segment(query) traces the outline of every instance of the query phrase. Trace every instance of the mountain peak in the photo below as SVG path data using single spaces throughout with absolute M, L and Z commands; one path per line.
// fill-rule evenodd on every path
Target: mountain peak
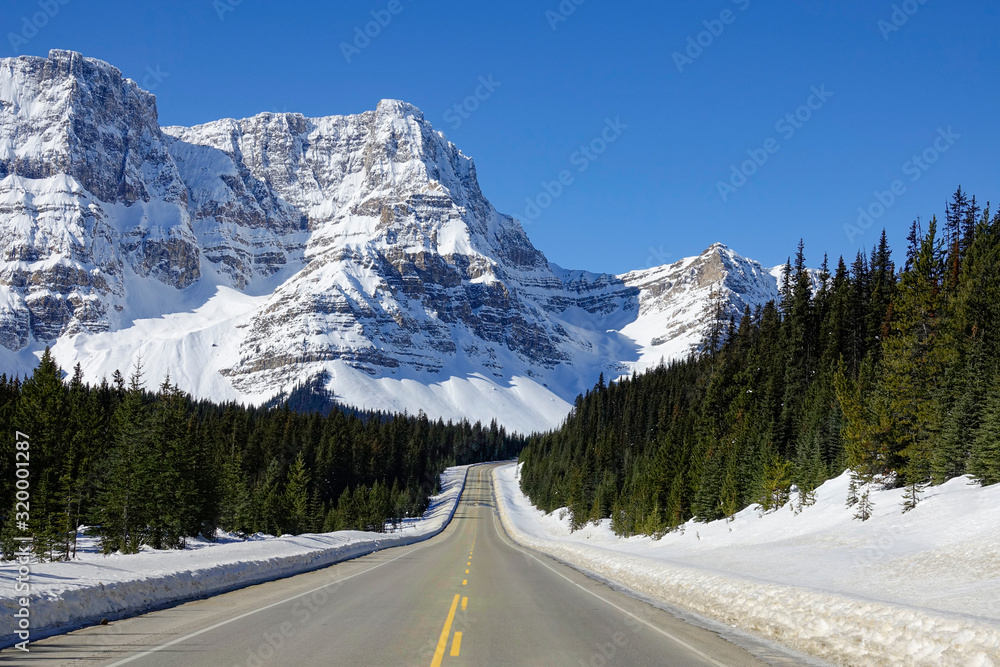
M 50 49 L 47 58 L 27 56 L 41 64 L 54 65 L 58 73 L 64 76 L 72 76 L 85 79 L 92 78 L 96 75 L 101 75 L 109 82 L 121 81 L 131 83 L 138 92 L 140 87 L 130 80 L 126 79 L 118 68 L 103 60 L 87 57 L 76 51 L 59 49 Z
M 383 99 L 378 104 L 376 109 L 377 115 L 389 115 L 403 118 L 411 116 L 420 121 L 425 120 L 423 112 L 416 106 L 400 100 L 392 99 Z
M 48 54 L 48 59 L 55 61 L 67 61 L 71 62 L 78 59 L 82 59 L 85 57 L 79 52 L 70 50 L 56 49 L 51 49 Z
M 74 51 L 53 49 L 47 58 L 35 57 L 8 58 L 0 61 L 0 86 L 4 104 L 0 106 L 0 136 L 7 138 L 0 150 L 0 177 L 11 174 L 31 179 L 43 179 L 62 174 L 72 176 L 89 192 L 107 204 L 145 202 L 163 195 L 169 201 L 182 201 L 185 189 L 174 171 L 161 140 L 155 97 L 124 76 L 118 69 L 103 61 L 85 57 Z
M 776 293 L 775 279 L 722 244 L 675 264 L 615 277 L 553 269 L 512 217 L 498 213 L 480 191 L 473 161 L 433 128 L 418 107 L 389 98 L 363 113 L 312 118 L 294 113 L 265 113 L 241 120 L 224 119 L 192 127 L 159 128 L 155 98 L 108 63 L 55 49 L 49 56 L 0 60 L 0 193 L 0 261 L 0 362 L 15 372 L 31 372 L 19 362 L 51 343 L 62 366 L 82 363 L 88 382 L 129 367 L 137 356 L 149 361 L 149 377 L 180 377 L 181 387 L 197 396 L 259 403 L 309 377 L 323 376 L 341 401 L 370 408 L 426 413 L 448 419 L 497 419 L 522 433 L 556 425 L 599 372 L 623 372 L 696 351 L 703 337 L 705 304 L 714 290 L 724 292 L 737 316 L 747 302 L 759 303 Z M 154 331 L 169 326 L 167 338 Z
M 124 77 L 119 69 L 102 60 L 86 57 L 76 51 L 57 49 L 51 49 L 47 57 L 26 55 L 4 58 L 0 58 L 0 64 L 3 68 L 2 78 L 14 78 L 19 88 L 54 90 L 59 86 L 62 80 L 72 77 L 84 80 L 98 79 L 103 83 L 131 84 L 135 91 L 140 92 L 138 85 Z M 144 95 L 151 95 L 141 90 Z

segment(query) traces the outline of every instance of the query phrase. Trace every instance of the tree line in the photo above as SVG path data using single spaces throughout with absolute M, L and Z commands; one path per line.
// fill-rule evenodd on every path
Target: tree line
M 419 516 L 438 486 L 438 476 L 447 466 L 516 457 L 524 443 L 500 426 L 432 421 L 422 413 L 412 416 L 331 408 L 328 395 L 318 396 L 315 383 L 305 383 L 279 406 L 250 407 L 194 400 L 166 378 L 154 392 L 146 389 L 139 361 L 127 380 L 120 372 L 96 386 L 85 384 L 79 364 L 67 381 L 47 348 L 34 372 L 26 378 L 0 376 L 0 426 L 5 434 L 0 450 L 13 469 L 17 430 L 27 437 L 29 514 L 28 531 L 19 530 L 15 474 L 4 475 L 0 483 L 0 541 L 5 559 L 13 556 L 16 536 L 34 535 L 33 550 L 39 558 L 59 560 L 74 557 L 78 525 L 89 525 L 105 552 L 136 553 L 144 544 L 157 548 L 182 548 L 188 538 L 200 535 L 213 539 L 219 529 L 245 535 L 261 532 L 275 535 L 355 529 L 380 531 L 406 517 Z M 324 405 L 324 411 L 294 411 L 289 405 Z
M 795 498 L 800 506 L 812 503 L 817 486 L 850 468 L 853 474 L 848 503 L 863 521 L 872 513 L 868 492 L 873 485 L 908 487 L 903 511 L 914 507 L 926 487 L 968 473 L 984 484 L 1000 483 L 1000 214 L 992 214 L 959 188 L 946 206 L 946 220 L 912 224 L 905 257 L 897 268 L 884 231 L 872 253 L 858 253 L 849 267 L 842 257 L 832 269 L 825 257 L 817 274 L 807 269 L 803 243 L 786 266 L 778 300 L 726 321 L 718 317 L 701 354 L 605 385 L 603 375 L 596 388 L 577 398 L 573 411 L 559 430 L 531 438 L 522 453 L 522 488 L 537 506 L 547 511 L 568 506 L 574 527 L 608 517 L 618 535 L 661 535 L 693 518 L 705 522 L 728 517 L 755 503 L 767 512 Z

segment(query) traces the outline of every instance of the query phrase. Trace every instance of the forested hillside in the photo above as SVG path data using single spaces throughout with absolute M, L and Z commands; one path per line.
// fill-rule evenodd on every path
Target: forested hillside
M 84 385 L 79 365 L 67 384 L 47 349 L 39 365 L 28 379 L 0 377 L 0 427 L 5 435 L 0 448 L 8 470 L 13 469 L 16 452 L 28 473 L 4 475 L 0 483 L 0 538 L 6 558 L 14 552 L 13 536 L 34 535 L 34 550 L 40 558 L 63 559 L 73 555 L 77 525 L 92 525 L 106 551 L 136 552 L 143 544 L 161 548 L 181 547 L 188 536 L 214 536 L 217 528 L 232 532 L 281 534 L 356 529 L 381 531 L 386 522 L 420 514 L 437 485 L 438 475 L 447 466 L 516 456 L 524 441 L 507 435 L 503 427 L 431 422 L 424 416 L 399 416 L 332 409 L 327 414 L 296 412 L 287 407 L 257 408 L 194 401 L 165 379 L 154 393 L 145 390 L 140 363 L 127 380 L 120 373 L 96 387 Z M 290 398 L 298 405 L 308 404 L 309 386 Z M 29 517 L 27 531 L 17 528 L 22 512 Z M 16 507 L 18 489 L 30 503 Z
M 872 483 L 908 486 L 906 510 L 918 501 L 925 487 L 968 472 L 985 484 L 1000 482 L 1000 328 L 1000 218 L 958 189 L 947 206 L 944 222 L 913 223 L 904 259 L 896 261 L 884 235 L 870 254 L 859 253 L 849 266 L 842 257 L 833 267 L 823 258 L 819 289 L 814 291 L 802 244 L 787 269 L 780 301 L 744 314 L 740 321 L 717 322 L 706 354 L 609 384 L 603 382 L 579 399 L 562 429 L 531 439 L 523 453 L 522 488 L 546 512 L 568 505 L 575 525 L 610 517 L 617 534 L 662 534 L 693 517 L 705 521 L 724 518 L 756 502 L 766 511 L 788 502 L 793 484 L 800 489 L 795 502 L 808 505 L 813 491 L 824 481 L 850 467 L 855 479 L 849 499 L 859 519 L 867 519 L 871 509 L 867 489 Z

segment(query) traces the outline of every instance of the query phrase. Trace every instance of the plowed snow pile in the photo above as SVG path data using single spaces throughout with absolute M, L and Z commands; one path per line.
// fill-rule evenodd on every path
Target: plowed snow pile
M 571 533 L 568 512 L 559 510 L 548 515 L 532 506 L 519 487 L 515 465 L 495 470 L 501 516 L 509 533 L 519 542 L 617 582 L 650 597 L 837 663 L 853 665 L 954 665 L 963 667 L 1000 665 L 1000 485 L 982 488 L 964 476 L 925 491 L 916 509 L 901 513 L 903 489 L 873 492 L 874 516 L 866 522 L 857 521 L 845 504 L 849 481 L 847 474 L 820 486 L 815 504 L 795 513 L 790 506 L 763 516 L 757 507 L 746 508 L 731 520 L 706 524 L 691 522 L 658 540 L 647 537 L 620 538 L 611 531 L 609 519 Z
M 185 550 L 158 551 L 144 547 L 139 554 L 102 556 L 94 538 L 83 538 L 78 548 L 76 559 L 68 562 L 30 563 L 31 640 L 111 618 L 121 618 L 166 605 L 313 570 L 387 548 L 425 540 L 441 532 L 450 521 L 465 485 L 467 465 L 447 469 L 441 476 L 441 493 L 430 499 L 430 505 L 421 519 L 405 520 L 403 528 L 394 534 L 353 531 L 275 537 L 260 535 L 244 540 L 222 535 L 217 541 L 193 540 Z M 18 564 L 0 561 L 0 646 L 15 643 L 13 614 L 20 608 L 17 599 L 25 593 L 15 593 Z

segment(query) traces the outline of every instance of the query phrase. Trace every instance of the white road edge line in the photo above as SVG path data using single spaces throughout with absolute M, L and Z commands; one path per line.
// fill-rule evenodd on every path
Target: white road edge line
M 428 540 L 418 546 L 390 560 L 380 563 L 369 568 L 288 598 L 259 608 L 173 640 L 111 664 L 109 667 L 115 667 L 129 663 L 221 627 L 264 611 L 287 603 L 331 586 L 337 585 L 352 578 L 365 574 L 429 546 L 433 543 Z M 458 531 L 452 530 L 448 537 L 454 534 Z M 458 503 L 462 502 L 464 498 L 460 497 Z M 448 527 L 454 523 L 450 521 Z M 456 514 L 459 507 L 456 506 Z M 465 490 L 461 496 L 465 495 Z
M 517 544 L 508 540 L 505 531 L 497 530 L 499 536 L 513 548 L 528 556 L 571 584 L 604 602 L 624 614 L 652 629 L 697 655 L 707 660 L 718 667 L 729 667 L 681 639 L 646 620 L 632 613 L 572 580 Z M 495 488 L 493 488 L 494 502 L 500 502 Z M 494 525 L 496 529 L 497 513 L 493 513 Z M 493 478 L 491 474 L 491 487 L 493 487 Z

